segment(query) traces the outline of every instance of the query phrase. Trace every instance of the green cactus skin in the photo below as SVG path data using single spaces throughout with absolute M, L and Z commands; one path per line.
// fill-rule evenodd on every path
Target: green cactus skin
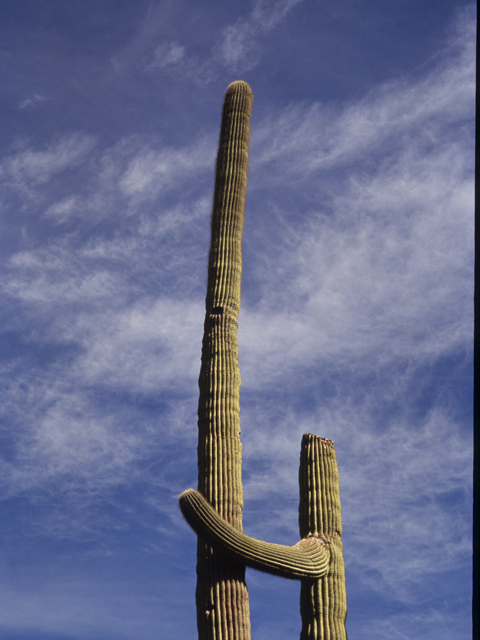
M 347 640 L 345 625 L 347 612 L 344 567 L 341 542 L 342 526 L 338 470 L 333 441 L 309 434 L 305 434 L 302 439 L 299 476 L 300 494 L 299 519 L 300 533 L 302 538 L 315 534 L 322 534 L 330 543 L 330 563 L 326 576 L 316 581 L 302 580 L 301 587 L 300 607 L 302 620 L 302 628 L 300 640 Z
M 215 548 L 221 551 L 225 558 L 250 567 L 282 577 L 292 579 L 304 579 L 314 580 L 318 579 L 326 574 L 330 563 L 329 543 L 322 537 L 314 534 L 300 541 L 291 547 L 259 541 L 240 532 L 220 517 L 199 492 L 189 489 L 179 497 L 180 507 L 185 518 L 198 535 Z
M 247 82 L 237 81 L 228 86 L 223 107 L 221 131 L 217 160 L 211 233 L 202 359 L 199 384 L 198 430 L 198 490 L 219 514 L 238 531 L 242 531 L 243 492 L 241 476 L 241 455 L 239 408 L 239 394 L 240 382 L 237 335 L 242 263 L 241 247 L 247 180 L 252 92 Z M 199 640 L 250 640 L 250 627 L 248 594 L 245 582 L 245 565 L 226 561 L 209 545 L 199 538 L 197 549 L 197 584 L 196 597 Z

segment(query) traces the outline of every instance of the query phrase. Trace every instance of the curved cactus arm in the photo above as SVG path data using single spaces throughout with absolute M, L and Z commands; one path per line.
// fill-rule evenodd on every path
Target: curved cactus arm
M 202 539 L 214 547 L 219 549 L 233 560 L 259 570 L 289 579 L 307 579 L 316 580 L 325 575 L 329 567 L 330 553 L 328 549 L 329 543 L 326 538 L 314 534 L 301 540 L 292 547 L 259 541 L 242 533 L 232 526 L 222 518 L 218 514 L 198 491 L 189 488 L 179 498 L 180 508 L 187 522 Z

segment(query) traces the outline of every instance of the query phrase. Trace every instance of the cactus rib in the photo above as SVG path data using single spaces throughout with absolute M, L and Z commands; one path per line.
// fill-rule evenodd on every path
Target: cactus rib
M 254 539 L 240 532 L 222 519 L 201 494 L 193 489 L 188 489 L 179 498 L 181 510 L 186 520 L 198 535 L 217 549 L 221 550 L 224 555 L 236 562 L 242 563 L 255 569 L 290 579 L 302 579 L 315 580 L 325 575 L 329 566 L 330 554 L 328 550 L 329 543 L 325 538 L 318 535 L 313 535 L 300 541 L 291 547 L 283 545 L 269 543 Z

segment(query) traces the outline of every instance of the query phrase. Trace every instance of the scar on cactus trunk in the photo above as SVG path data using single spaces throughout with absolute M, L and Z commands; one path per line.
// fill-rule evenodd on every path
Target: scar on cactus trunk
M 346 599 L 341 537 L 342 527 L 340 508 L 338 470 L 332 441 L 309 434 L 302 436 L 299 477 L 300 491 L 299 521 L 301 540 L 291 547 L 255 540 L 242 532 L 243 498 L 241 476 L 241 453 L 239 411 L 239 376 L 237 336 L 242 261 L 241 246 L 247 180 L 249 131 L 253 92 L 245 82 L 237 81 L 230 85 L 225 96 L 216 171 L 201 370 L 199 380 L 200 395 L 198 413 L 198 492 L 190 488 L 180 496 L 180 507 L 185 518 L 198 535 L 196 604 L 199 640 L 250 640 L 248 595 L 245 580 L 246 566 L 287 578 L 301 580 L 300 610 L 302 619 L 301 640 L 345 640 Z

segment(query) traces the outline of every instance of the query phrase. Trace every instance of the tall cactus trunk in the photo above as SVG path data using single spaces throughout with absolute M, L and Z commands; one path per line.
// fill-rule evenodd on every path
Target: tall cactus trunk
M 242 532 L 243 492 L 241 474 L 242 452 L 240 440 L 239 399 L 240 382 L 237 335 L 242 264 L 241 245 L 246 194 L 252 91 L 246 82 L 234 82 L 229 86 L 225 97 L 217 162 L 212 221 L 202 359 L 199 381 L 200 394 L 198 412 L 198 490 L 222 518 Z M 199 640 L 250 640 L 249 608 L 244 565 L 225 561 L 212 547 L 199 538 L 197 552 L 197 586 L 196 597 Z

